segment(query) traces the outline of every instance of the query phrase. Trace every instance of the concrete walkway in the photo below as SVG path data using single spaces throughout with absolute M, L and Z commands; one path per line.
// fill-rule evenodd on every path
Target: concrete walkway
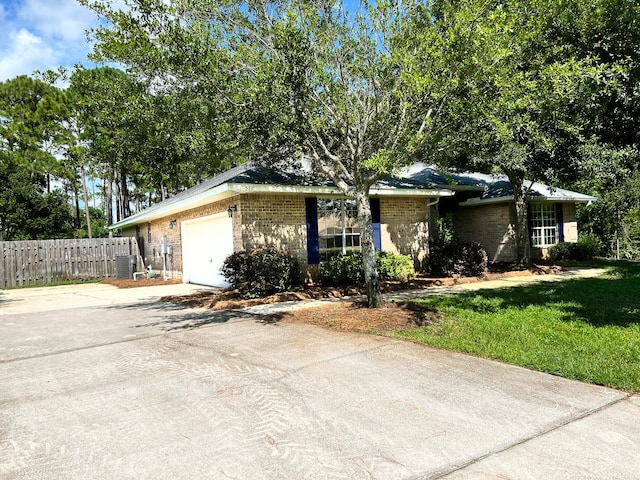
M 375 336 L 333 332 L 312 326 L 270 323 L 250 311 L 213 312 L 157 302 L 158 296 L 190 291 L 191 286 L 172 285 L 122 290 L 90 286 L 0 291 L 0 479 L 192 479 L 196 478 L 273 479 L 498 479 L 635 479 L 640 471 L 640 397 L 625 392 L 594 386 L 495 362 Z
M 387 293 L 382 296 L 387 300 L 403 300 L 414 299 L 432 295 L 442 295 L 489 289 L 507 288 L 545 282 L 559 282 L 573 279 L 588 278 L 594 278 L 604 274 L 607 270 L 600 268 L 576 268 L 569 268 L 561 274 L 512 276 L 494 280 L 482 281 L 452 285 L 435 286 L 422 289 L 410 290 Z M 285 302 L 275 304 L 261 305 L 242 309 L 253 314 L 269 314 L 299 308 L 308 308 L 328 302 L 351 300 L 355 298 L 363 299 L 365 297 L 345 297 L 339 298 Z

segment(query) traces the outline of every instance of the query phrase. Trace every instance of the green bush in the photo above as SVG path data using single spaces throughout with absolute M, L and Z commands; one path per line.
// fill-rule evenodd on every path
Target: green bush
M 606 255 L 606 246 L 602 240 L 598 236 L 589 233 L 579 234 L 578 244 L 583 251 L 588 257 L 588 260 L 598 256 L 602 256 Z
M 473 242 L 467 242 L 454 238 L 444 244 L 436 243 L 431 246 L 428 266 L 430 275 L 451 277 L 456 276 L 464 277 L 481 275 L 487 270 L 488 258 L 486 252 L 481 244 Z
M 294 286 L 299 283 L 300 273 L 298 260 L 287 251 L 278 249 L 274 247 L 263 247 L 234 253 L 226 258 L 221 270 L 231 287 L 239 290 L 243 296 L 252 298 L 290 290 Z
M 320 264 L 320 274 L 323 281 L 333 284 L 340 285 L 345 285 L 364 282 L 364 275 L 362 265 L 362 256 L 358 251 L 344 255 L 336 255 L 325 261 Z
M 320 272 L 322 280 L 331 284 L 344 285 L 364 282 L 364 274 L 362 264 L 362 257 L 359 251 L 345 255 L 337 255 L 324 262 L 320 266 Z M 404 282 L 415 276 L 413 261 L 410 256 L 386 252 L 376 252 L 376 263 L 380 280 L 396 280 Z
M 604 246 L 598 238 L 592 235 L 584 235 L 579 238 L 578 243 L 563 242 L 550 246 L 548 250 L 549 259 L 553 261 L 572 260 L 582 261 L 585 260 L 589 260 L 601 254 L 604 249 Z
M 385 252 L 378 252 L 376 256 L 378 272 L 382 280 L 393 280 L 405 282 L 414 277 L 415 275 L 414 263 L 411 257 L 407 255 Z

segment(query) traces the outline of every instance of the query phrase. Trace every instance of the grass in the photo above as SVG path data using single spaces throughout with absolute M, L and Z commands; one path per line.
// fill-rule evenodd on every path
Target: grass
M 439 297 L 428 297 L 417 302 L 437 309 L 440 313 L 440 320 L 430 325 L 387 334 L 440 348 L 454 350 L 583 381 L 636 392 L 640 391 L 640 264 L 628 263 L 599 262 L 596 266 L 607 268 L 607 274 L 599 278 L 575 279 L 557 283 L 542 283 L 506 289 L 479 291 Z

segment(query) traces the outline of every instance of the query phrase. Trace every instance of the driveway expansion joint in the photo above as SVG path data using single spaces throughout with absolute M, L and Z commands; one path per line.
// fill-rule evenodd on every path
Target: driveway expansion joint
M 455 473 L 477 464 L 493 456 L 501 454 L 532 441 L 545 436 L 569 425 L 604 411 L 616 405 L 627 401 L 637 395 L 629 392 L 621 392 L 621 397 L 594 408 L 585 411 L 576 415 L 571 415 L 567 418 L 546 428 L 541 431 L 525 437 L 504 447 L 494 449 L 482 455 L 476 457 L 462 464 L 454 466 L 446 471 L 441 471 L 430 474 L 414 476 L 408 478 L 405 480 L 432 480 L 444 478 Z

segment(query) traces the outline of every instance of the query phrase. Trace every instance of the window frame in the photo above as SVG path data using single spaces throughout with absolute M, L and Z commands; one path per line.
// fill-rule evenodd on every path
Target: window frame
M 558 218 L 556 205 L 552 203 L 531 203 L 529 207 L 530 241 L 533 248 L 545 248 L 554 245 L 558 243 Z
M 328 260 L 332 255 L 346 255 L 347 253 L 361 250 L 361 231 L 357 215 L 357 208 L 355 200 L 343 197 L 317 197 L 317 211 L 316 218 L 318 226 L 317 234 L 318 238 L 318 246 L 320 262 Z M 339 208 L 332 207 L 326 208 L 324 204 L 335 204 L 339 202 Z M 325 219 L 329 219 L 333 216 L 334 219 L 333 223 L 337 226 L 331 226 L 331 221 Z M 339 216 L 329 214 L 339 211 Z

